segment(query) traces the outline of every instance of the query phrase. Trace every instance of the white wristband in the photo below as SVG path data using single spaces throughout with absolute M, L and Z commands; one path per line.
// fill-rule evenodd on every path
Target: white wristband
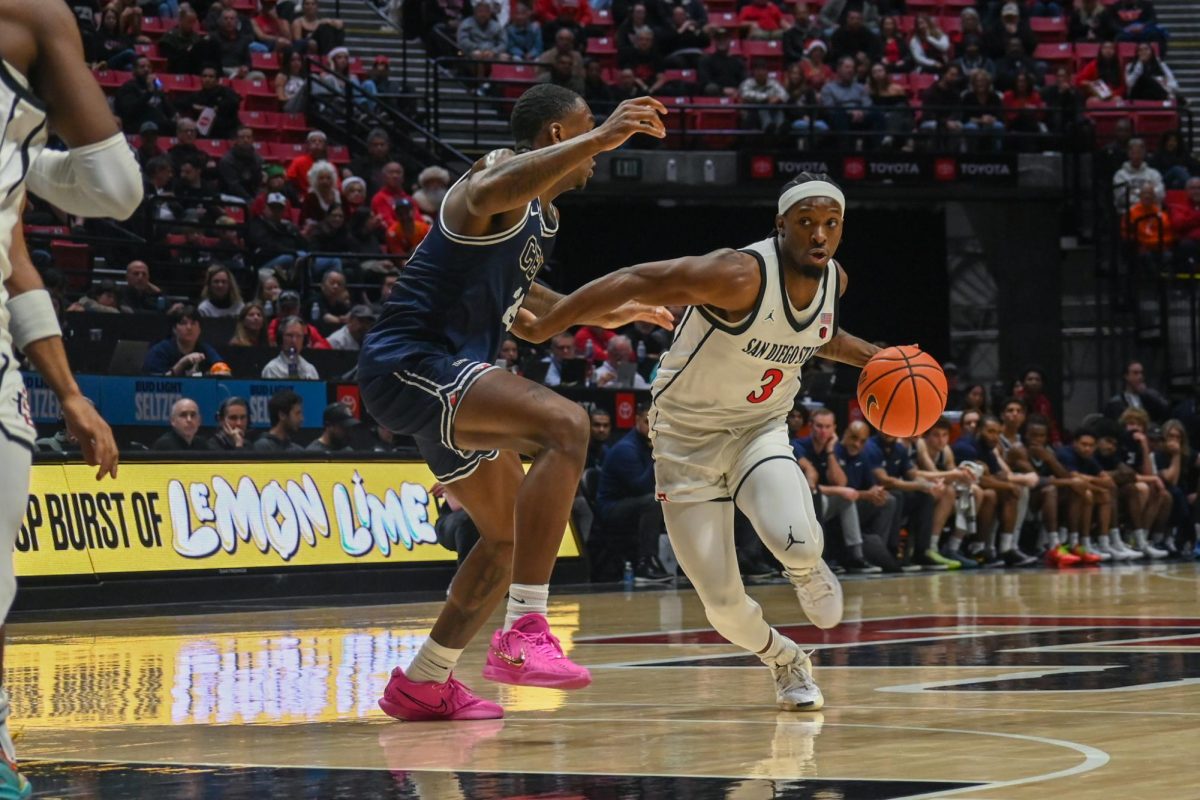
M 62 335 L 61 328 L 55 314 L 54 307 L 49 294 L 45 289 L 36 289 L 10 297 L 6 303 L 10 316 L 10 332 L 15 346 L 22 350 L 30 343 L 43 339 Z

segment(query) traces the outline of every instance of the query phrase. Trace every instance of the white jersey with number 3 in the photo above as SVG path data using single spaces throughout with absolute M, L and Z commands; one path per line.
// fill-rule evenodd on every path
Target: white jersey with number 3
M 775 236 L 740 250 L 756 257 L 763 277 L 756 306 L 742 320 L 726 321 L 710 309 L 698 305 L 687 310 L 668 351 L 663 356 L 652 390 L 653 402 L 652 427 L 655 433 L 693 438 L 708 432 L 728 432 L 754 428 L 772 420 L 784 420 L 798 393 L 800 368 L 822 347 L 830 342 L 837 332 L 840 285 L 838 265 L 831 258 L 811 303 L 805 309 L 794 309 L 787 295 Z

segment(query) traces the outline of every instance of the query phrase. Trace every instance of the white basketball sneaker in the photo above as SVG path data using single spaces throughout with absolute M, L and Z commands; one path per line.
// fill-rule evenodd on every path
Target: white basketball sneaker
M 843 617 L 843 591 L 837 578 L 821 558 L 815 567 L 802 575 L 785 569 L 785 574 L 793 584 L 802 608 L 812 623 L 819 628 L 826 629 L 832 628 L 839 624 Z
M 823 706 L 823 696 L 812 677 L 812 665 L 808 655 L 801 650 L 796 659 L 789 663 L 770 667 L 776 684 L 777 704 L 780 708 L 789 711 L 819 711 Z

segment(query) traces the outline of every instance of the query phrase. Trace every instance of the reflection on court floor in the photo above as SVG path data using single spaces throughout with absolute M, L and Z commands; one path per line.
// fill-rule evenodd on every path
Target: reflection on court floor
M 810 649 L 828 706 L 819 714 L 778 712 L 766 669 L 713 634 L 691 589 L 558 595 L 552 605 L 552 621 L 572 657 L 594 668 L 594 686 L 576 693 L 495 685 L 481 679 L 482 646 L 471 647 L 457 675 L 508 710 L 503 722 L 404 724 L 387 719 L 375 704 L 392 667 L 413 658 L 437 612 L 436 604 L 294 606 L 272 601 L 264 610 L 123 619 L 27 623 L 10 626 L 7 675 L 20 747 L 40 796 L 72 798 L 217 797 L 574 798 L 881 798 L 956 796 L 992 798 L 1190 797 L 1195 785 L 1184 770 L 1145 770 L 1200 722 L 1200 614 L 1189 616 L 1200 592 L 1197 566 L 1180 564 L 1064 572 L 945 574 L 846 581 L 847 624 L 828 632 L 806 625 L 788 585 L 752 588 L 768 617 Z

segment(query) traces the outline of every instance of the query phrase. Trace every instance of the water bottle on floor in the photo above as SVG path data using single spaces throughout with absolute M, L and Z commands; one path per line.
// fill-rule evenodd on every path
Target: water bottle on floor
M 622 582 L 623 586 L 627 589 L 631 589 L 634 584 L 634 571 L 632 563 L 629 561 L 625 561 Z

